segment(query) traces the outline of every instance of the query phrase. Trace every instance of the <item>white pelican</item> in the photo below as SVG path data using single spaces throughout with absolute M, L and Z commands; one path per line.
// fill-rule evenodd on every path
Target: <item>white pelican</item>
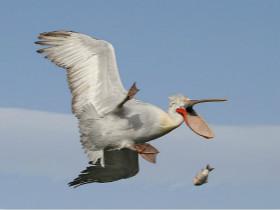
M 160 137 L 168 133 L 179 126 L 184 122 L 196 133 L 201 136 L 209 139 L 214 137 L 213 133 L 202 118 L 194 111 L 193 105 L 204 102 L 214 102 L 225 101 L 225 99 L 214 99 L 192 100 L 187 97 L 179 95 L 170 97 L 169 108 L 167 112 L 156 106 L 139 100 L 133 99 L 138 90 L 134 83 L 128 91 L 123 87 L 118 70 L 113 46 L 109 42 L 91 37 L 87 35 L 71 31 L 53 31 L 39 34 L 36 44 L 48 46 L 36 52 L 44 54 L 47 59 L 66 70 L 68 82 L 72 95 L 72 110 L 76 117 L 78 118 L 81 138 L 81 143 L 92 165 L 87 168 L 81 175 L 70 184 L 72 187 L 91 182 L 107 182 L 129 177 L 135 175 L 138 171 L 138 154 L 150 162 L 155 162 L 158 150 L 146 142 Z

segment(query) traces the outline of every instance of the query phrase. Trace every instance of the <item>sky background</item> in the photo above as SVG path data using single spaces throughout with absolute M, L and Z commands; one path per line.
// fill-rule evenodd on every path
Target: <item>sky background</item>
M 149 1 L 124 0 L 114 1 L 5 1 L 1 0 L 0 5 L 0 23 L 1 27 L 0 52 L 0 131 L 1 135 L 0 148 L 0 208 L 280 208 L 279 194 L 280 185 L 279 178 L 280 144 L 278 134 L 280 127 L 279 109 L 280 103 L 280 25 L 280 0 L 204 1 L 199 0 Z M 128 89 L 135 80 L 141 90 L 136 97 L 166 109 L 168 105 L 168 96 L 178 93 L 194 98 L 225 97 L 229 99 L 228 103 L 200 105 L 196 110 L 209 122 L 217 137 L 211 142 L 202 139 L 183 126 L 153 143 L 161 151 L 156 166 L 140 160 L 141 170 L 138 175 L 130 179 L 108 184 L 90 184 L 73 190 L 66 185 L 86 167 L 87 160 L 81 149 L 76 119 L 71 114 L 71 97 L 66 83 L 65 72 L 38 55 L 34 43 L 39 33 L 59 29 L 74 30 L 111 42 L 115 48 L 119 69 L 124 86 Z M 212 173 L 208 184 L 200 187 L 193 187 L 191 181 L 194 175 L 209 162 L 216 168 Z

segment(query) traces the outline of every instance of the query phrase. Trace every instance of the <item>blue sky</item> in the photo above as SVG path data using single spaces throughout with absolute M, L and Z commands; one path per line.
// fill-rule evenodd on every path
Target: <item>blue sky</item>
M 2 139 L 0 145 L 1 168 L 0 173 L 1 182 L 0 198 L 5 198 L 0 204 L 0 208 L 133 208 L 204 208 L 208 207 L 219 208 L 265 208 L 280 207 L 279 202 L 275 195 L 279 194 L 280 184 L 276 177 L 280 175 L 279 165 L 278 142 L 280 93 L 279 78 L 280 56 L 280 2 L 275 0 L 198 1 L 135 1 L 46 1 L 25 1 L 1 1 L 0 14 L 1 35 L 0 44 L 0 94 L 2 99 L 0 103 L 0 126 Z M 59 29 L 65 29 L 77 31 L 110 41 L 115 47 L 120 72 L 124 86 L 128 88 L 135 80 L 141 90 L 136 98 L 158 105 L 166 110 L 169 96 L 178 92 L 193 98 L 224 97 L 229 99 L 229 103 L 202 105 L 197 107 L 198 112 L 209 121 L 217 137 L 213 142 L 205 142 L 183 127 L 154 143 L 162 150 L 156 166 L 141 162 L 141 171 L 138 176 L 128 180 L 104 185 L 90 185 L 74 190 L 67 188 L 66 183 L 77 175 L 87 164 L 79 142 L 79 136 L 75 119 L 71 115 L 70 96 L 65 77 L 65 72 L 35 53 L 37 48 L 33 43 L 40 32 L 50 31 Z M 209 184 L 195 189 L 190 183 L 192 176 L 209 161 L 218 169 L 213 175 Z M 147 201 L 140 204 L 136 197 Z M 127 195 L 129 202 L 122 201 Z M 251 178 L 252 171 L 257 173 Z M 107 199 L 113 202 L 108 204 Z

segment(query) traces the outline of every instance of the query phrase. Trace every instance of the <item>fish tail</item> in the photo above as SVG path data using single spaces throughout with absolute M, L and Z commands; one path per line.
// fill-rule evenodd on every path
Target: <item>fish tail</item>
M 214 168 L 212 167 L 208 164 L 207 164 L 206 168 L 208 171 L 212 171 Z

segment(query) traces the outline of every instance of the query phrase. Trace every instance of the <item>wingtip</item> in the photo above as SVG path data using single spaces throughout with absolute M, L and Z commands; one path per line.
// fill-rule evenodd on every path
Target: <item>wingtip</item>
M 35 51 L 38 53 L 43 53 L 44 51 L 44 49 L 39 49 Z
M 45 39 L 49 37 L 67 37 L 71 36 L 71 33 L 76 33 L 76 32 L 68 30 L 55 30 L 57 31 L 43 32 L 38 35 L 38 39 Z
M 40 45 L 44 45 L 44 41 L 38 41 L 34 42 L 34 44 Z
M 82 183 L 79 177 L 78 177 L 76 178 L 67 184 L 68 186 L 68 187 L 72 188 L 76 188 L 84 184 L 87 184 L 83 182 Z
M 69 187 L 73 189 L 75 189 L 81 185 L 77 185 L 73 184 L 71 182 L 67 184 L 68 186 Z
M 80 186 L 81 185 L 77 184 L 73 181 L 71 182 L 70 182 L 66 185 L 69 185 L 67 186 L 74 189 Z

